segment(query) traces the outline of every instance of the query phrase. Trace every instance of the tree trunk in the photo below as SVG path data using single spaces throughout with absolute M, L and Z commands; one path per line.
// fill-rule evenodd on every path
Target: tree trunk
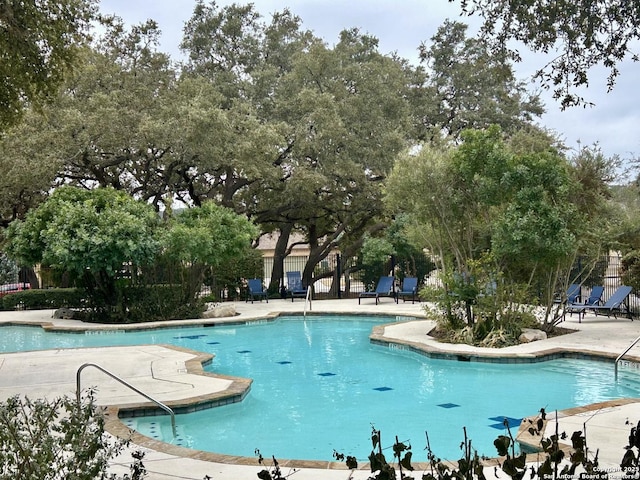
M 282 224 L 279 231 L 280 233 L 275 246 L 270 283 L 268 289 L 269 291 L 274 292 L 279 291 L 284 275 L 284 260 L 287 255 L 287 248 L 291 232 L 293 228 L 293 224 Z
M 309 241 L 310 251 L 308 260 L 303 273 L 303 284 L 311 286 L 314 280 L 313 275 L 316 266 L 330 254 L 335 245 L 335 239 L 339 237 L 344 230 L 344 227 L 339 227 L 336 231 L 329 235 L 327 235 L 325 240 L 322 244 L 318 242 L 318 238 L 317 229 L 312 225 L 309 229 Z M 326 278 L 331 276 L 329 272 L 322 272 L 322 277 Z

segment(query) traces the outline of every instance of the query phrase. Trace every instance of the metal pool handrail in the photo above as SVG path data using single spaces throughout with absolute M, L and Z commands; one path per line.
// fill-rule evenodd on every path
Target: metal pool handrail
M 311 312 L 312 306 L 311 287 L 312 286 L 309 286 L 306 293 L 303 313 L 303 317 L 306 317 L 306 313 L 307 301 L 309 304 L 309 309 Z
M 93 367 L 104 373 L 115 380 L 154 403 L 171 416 L 172 431 L 174 439 L 177 435 L 176 430 L 175 414 L 172 409 L 161 402 L 148 395 L 108 370 L 94 363 L 85 363 L 78 368 L 76 375 L 76 398 L 79 409 L 80 405 L 80 397 L 81 387 L 80 383 L 81 377 L 81 372 L 87 367 Z
M 616 358 L 614 367 L 615 375 L 615 380 L 617 380 L 618 376 L 618 364 L 621 359 L 640 341 L 640 335 L 629 347 Z

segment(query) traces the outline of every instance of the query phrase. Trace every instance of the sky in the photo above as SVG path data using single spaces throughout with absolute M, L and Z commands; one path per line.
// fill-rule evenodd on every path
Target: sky
M 470 36 L 480 23 L 475 17 L 460 17 L 460 1 L 434 0 L 257 0 L 250 1 L 235 0 L 240 4 L 253 3 L 257 11 L 268 20 L 272 13 L 288 8 L 302 19 L 302 27 L 311 30 L 331 46 L 338 42 L 340 30 L 354 27 L 379 39 L 379 49 L 383 55 L 394 52 L 406 59 L 417 62 L 417 49 L 422 42 L 428 43 L 440 25 L 447 19 L 461 21 L 470 25 Z M 617 156 L 625 162 L 640 155 L 640 137 L 635 135 L 640 119 L 640 112 L 638 108 L 640 77 L 640 64 L 628 60 L 619 65 L 621 73 L 612 92 L 607 92 L 606 80 L 607 70 L 603 68 L 591 71 L 589 88 L 579 93 L 589 101 L 595 103 L 595 107 L 575 107 L 562 111 L 558 103 L 536 83 L 530 83 L 529 90 L 540 92 L 547 111 L 537 123 L 556 132 L 569 148 L 576 149 L 581 145 L 586 146 L 597 144 L 607 157 Z M 185 22 L 191 17 L 196 0 L 101 0 L 101 12 L 120 16 L 130 26 L 153 18 L 162 32 L 160 50 L 170 54 L 173 59 L 181 58 L 179 47 Z M 522 52 L 524 61 L 514 66 L 518 79 L 529 82 L 532 73 L 549 59 L 541 55 Z M 227 0 L 215 0 L 219 8 L 235 2 Z

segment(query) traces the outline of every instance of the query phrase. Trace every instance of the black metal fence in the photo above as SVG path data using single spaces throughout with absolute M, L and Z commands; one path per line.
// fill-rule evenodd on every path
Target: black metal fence
M 316 297 L 329 298 L 348 298 L 352 293 L 356 294 L 364 290 L 364 285 L 362 281 L 362 275 L 359 271 L 352 272 L 356 263 L 355 259 L 344 259 L 337 253 L 331 253 L 314 268 L 313 279 L 313 292 Z M 288 287 L 287 283 L 286 272 L 304 272 L 308 260 L 308 256 L 287 256 L 284 261 L 283 271 L 284 275 L 282 281 L 285 287 Z M 265 285 L 270 285 L 274 259 L 264 257 L 263 274 Z M 340 286 L 338 289 L 338 281 Z
M 373 289 L 378 279 L 382 276 L 394 275 L 399 281 L 405 276 L 413 276 L 423 279 L 427 282 L 437 282 L 437 271 L 433 270 L 435 266 L 426 256 L 406 258 L 393 258 L 374 266 L 361 264 L 356 257 L 344 259 L 339 253 L 331 253 L 315 267 L 313 276 L 314 280 L 313 287 L 314 298 L 343 298 L 356 297 L 360 292 Z M 596 263 L 594 268 L 585 268 L 583 259 L 577 262 L 571 277 L 573 282 L 581 284 L 581 298 L 587 298 L 593 286 L 601 285 L 604 287 L 603 300 L 607 300 L 622 283 L 621 255 L 608 255 L 600 258 Z M 70 286 L 64 277 L 58 278 L 47 269 L 39 269 L 29 278 L 24 280 L 44 288 L 56 286 Z M 235 292 L 229 292 L 228 288 L 216 287 L 215 278 L 210 287 L 206 287 L 202 294 L 211 294 L 215 300 L 228 300 L 245 298 L 245 293 L 240 286 Z M 286 272 L 297 271 L 303 273 L 309 257 L 303 256 L 288 256 L 284 262 L 284 276 L 283 283 L 286 288 Z M 273 264 L 273 258 L 265 257 L 263 261 L 262 272 L 265 287 L 269 285 Z M 640 292 L 633 292 L 627 300 L 630 308 L 636 314 L 640 313 Z
M 314 272 L 314 292 L 320 294 L 329 295 L 333 290 L 334 298 L 338 296 L 336 290 L 331 288 L 339 274 L 340 281 L 340 297 L 354 296 L 361 292 L 374 287 L 377 280 L 380 276 L 393 275 L 400 278 L 407 276 L 416 276 L 420 278 L 435 277 L 437 273 L 433 264 L 426 256 L 408 259 L 392 258 L 388 261 L 375 266 L 365 266 L 358 264 L 356 257 L 346 262 L 342 261 L 342 272 L 338 264 L 341 260 L 339 254 L 331 254 L 317 266 Z M 581 291 L 581 296 L 587 298 L 593 286 L 601 285 L 604 287 L 603 300 L 609 298 L 617 288 L 623 284 L 621 270 L 621 255 L 613 255 L 601 256 L 593 268 L 585 268 L 585 259 L 579 259 L 571 276 L 573 282 L 582 284 Z M 307 262 L 307 256 L 291 256 L 285 259 L 284 271 L 303 271 Z M 264 282 L 268 285 L 273 265 L 273 258 L 264 258 Z M 634 311 L 640 311 L 640 297 L 634 293 L 628 299 L 630 308 Z
M 316 298 L 344 298 L 355 297 L 361 292 L 373 289 L 381 276 L 395 276 L 399 280 L 407 276 L 425 278 L 434 267 L 433 262 L 426 256 L 422 255 L 405 258 L 399 257 L 390 257 L 388 260 L 375 265 L 362 265 L 357 257 L 344 257 L 338 253 L 332 253 L 315 266 L 313 274 L 313 292 Z M 307 265 L 308 256 L 288 256 L 284 261 L 284 286 L 287 287 L 286 272 L 298 271 L 302 273 Z M 273 267 L 273 258 L 264 258 L 263 275 L 265 285 L 269 285 L 271 281 L 271 274 Z
M 589 268 L 585 267 L 583 259 L 578 259 L 574 268 L 574 273 L 571 280 L 575 279 L 575 283 L 581 284 L 580 296 L 583 300 L 588 298 L 592 287 L 597 286 L 604 286 L 604 291 L 602 297 L 604 303 L 615 291 L 619 287 L 623 285 L 621 255 L 609 255 L 600 257 L 593 268 Z M 630 310 L 636 314 L 640 313 L 640 292 L 632 292 L 627 300 Z

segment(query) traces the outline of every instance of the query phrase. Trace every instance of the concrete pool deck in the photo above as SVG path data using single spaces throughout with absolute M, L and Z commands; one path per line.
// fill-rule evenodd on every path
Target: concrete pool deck
M 77 368 L 86 363 L 96 363 L 123 378 L 148 394 L 172 407 L 238 400 L 249 387 L 248 380 L 204 374 L 200 365 L 210 359 L 209 355 L 168 346 L 143 345 L 132 347 L 109 347 L 53 350 L 0 355 L 0 394 L 4 398 L 18 394 L 33 398 L 75 394 Z M 554 356 L 568 351 L 578 357 L 598 356 L 614 359 L 640 335 L 640 322 L 589 315 L 579 324 L 578 317 L 568 316 L 562 326 L 576 331 L 570 334 L 503 349 L 483 349 L 463 345 L 441 344 L 427 335 L 434 323 L 420 318 L 423 313 L 421 305 L 408 302 L 396 304 L 384 298 L 378 306 L 371 300 L 346 299 L 313 301 L 312 313 L 360 313 L 399 316 L 400 322 L 374 329 L 372 341 L 402 344 L 430 355 L 475 360 L 490 360 L 497 356 L 515 361 L 529 360 L 541 356 Z M 146 478 L 151 480 L 188 479 L 201 480 L 207 475 L 216 480 L 233 480 L 256 477 L 262 468 L 255 459 L 238 458 L 201 452 L 170 446 L 136 435 L 133 440 L 145 453 L 144 463 L 149 473 Z M 627 400 L 580 407 L 558 413 L 559 430 L 571 433 L 586 427 L 588 445 L 599 450 L 600 466 L 615 469 L 622 458 L 630 429 L 640 421 L 640 400 Z M 268 302 L 234 303 L 239 315 L 229 319 L 193 320 L 144 324 L 135 327 L 151 328 L 160 326 L 199 325 L 206 323 L 241 322 L 282 313 L 302 312 L 303 301 L 272 300 Z M 94 369 L 86 369 L 82 374 L 82 387 L 98 384 L 97 403 L 128 409 L 149 405 L 144 400 Z M 81 331 L 122 330 L 123 326 L 108 326 L 53 319 L 51 310 L 0 312 L 0 323 L 42 325 L 46 328 Z M 296 462 L 294 478 L 303 480 L 336 479 L 364 480 L 370 476 L 368 468 L 350 472 L 344 466 L 321 462 Z M 111 414 L 108 429 L 113 434 L 126 434 L 127 428 Z M 551 435 L 555 429 L 555 412 L 548 412 L 549 422 L 545 436 Z M 114 464 L 114 471 L 123 473 L 132 459 L 124 455 L 122 465 Z M 629 351 L 630 359 L 640 362 L 640 345 Z M 427 458 L 420 450 L 414 453 L 414 466 Z M 280 465 L 284 475 L 292 472 L 292 466 L 283 460 Z

